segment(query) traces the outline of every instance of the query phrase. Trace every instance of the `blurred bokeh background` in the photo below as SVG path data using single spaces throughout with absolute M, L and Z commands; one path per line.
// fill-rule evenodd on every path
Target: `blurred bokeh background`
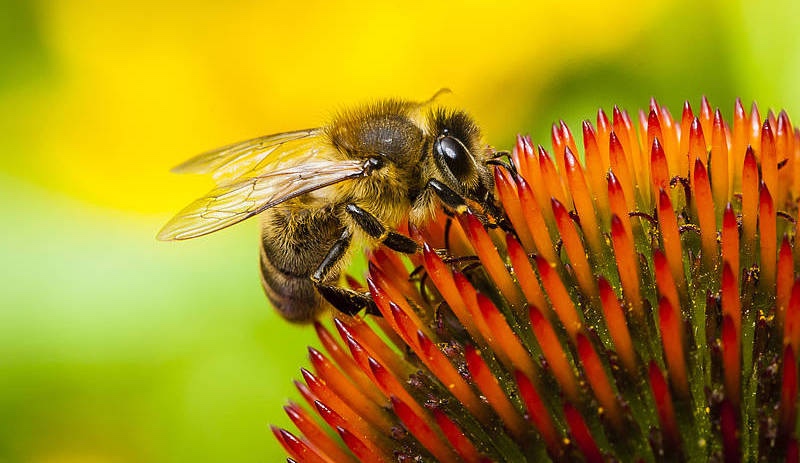
M 289 425 L 281 410 L 286 397 L 296 397 L 291 381 L 307 363 L 305 345 L 314 343 L 313 330 L 288 325 L 268 308 L 258 283 L 255 221 L 207 237 L 179 244 L 155 242 L 154 233 L 170 215 L 211 186 L 207 180 L 169 174 L 170 166 L 201 151 L 251 136 L 318 125 L 341 106 L 387 96 L 424 99 L 443 86 L 455 91 L 441 101 L 466 108 L 482 123 L 488 142 L 508 149 L 516 132 L 531 133 L 538 142 L 547 143 L 550 124 L 563 117 L 578 132 L 580 120 L 616 103 L 631 110 L 645 106 L 652 95 L 678 115 L 684 99 L 697 106 L 703 93 L 730 115 L 736 96 L 800 117 L 800 6 L 794 1 L 506 2 L 501 7 L 427 2 L 256 2 L 56 1 L 3 0 L 0 4 L 0 203 L 3 229 L 0 250 L 0 462 L 270 462 L 284 459 L 268 428 L 269 423 Z

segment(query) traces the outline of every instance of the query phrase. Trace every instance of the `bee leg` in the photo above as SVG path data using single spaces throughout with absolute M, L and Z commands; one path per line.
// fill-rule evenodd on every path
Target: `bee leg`
M 347 204 L 346 210 L 356 223 L 370 236 L 376 239 L 384 245 L 395 251 L 407 254 L 412 254 L 418 251 L 419 248 L 416 242 L 410 238 L 390 230 L 386 227 L 373 215 L 362 208 L 354 204 Z
M 455 212 L 460 214 L 465 212 L 469 209 L 463 197 L 441 182 L 435 179 L 431 179 L 427 182 L 426 187 L 430 188 L 444 204 Z
M 369 293 L 360 293 L 349 289 L 331 285 L 316 283 L 317 291 L 335 308 L 339 311 L 348 315 L 354 315 L 366 308 L 366 314 L 381 315 Z
M 469 207 L 463 197 L 441 182 L 435 179 L 430 179 L 425 186 L 432 189 L 440 200 L 455 213 L 460 214 L 470 211 Z M 499 227 L 508 232 L 515 233 L 502 212 L 495 204 L 491 194 L 487 192 L 482 205 L 484 209 L 484 213 L 476 213 L 476 211 L 472 211 L 485 226 L 494 228 Z M 493 219 L 494 223 L 488 219 Z
M 354 315 L 367 307 L 367 313 L 379 313 L 372 300 L 370 295 L 326 283 L 332 271 L 348 250 L 352 236 L 351 230 L 345 229 L 342 235 L 333 245 L 324 259 L 310 277 L 319 293 L 324 298 L 339 311 L 349 315 Z

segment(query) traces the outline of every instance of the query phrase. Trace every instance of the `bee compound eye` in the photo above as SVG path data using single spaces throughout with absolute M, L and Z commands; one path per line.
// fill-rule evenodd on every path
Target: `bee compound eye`
M 437 139 L 434 145 L 434 153 L 442 164 L 442 162 L 457 180 L 466 180 L 473 173 L 473 168 L 471 156 L 464 144 L 454 137 L 450 136 L 445 136 Z

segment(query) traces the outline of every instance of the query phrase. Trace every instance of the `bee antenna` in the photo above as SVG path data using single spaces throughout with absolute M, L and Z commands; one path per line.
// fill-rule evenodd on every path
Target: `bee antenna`
M 453 92 L 448 88 L 444 87 L 435 92 L 433 96 L 427 100 L 422 102 L 419 106 L 426 106 L 431 104 L 439 97 L 444 94 L 449 94 Z

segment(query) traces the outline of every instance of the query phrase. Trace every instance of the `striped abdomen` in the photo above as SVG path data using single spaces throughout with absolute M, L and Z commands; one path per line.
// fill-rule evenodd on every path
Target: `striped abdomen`
M 260 259 L 262 285 L 270 301 L 283 317 L 294 322 L 309 322 L 314 320 L 319 312 L 327 303 L 318 293 L 310 278 L 327 254 L 333 244 L 342 234 L 343 228 L 332 208 L 327 208 L 312 210 L 288 206 L 271 208 L 263 214 Z M 338 272 L 333 272 L 331 279 L 338 277 Z

